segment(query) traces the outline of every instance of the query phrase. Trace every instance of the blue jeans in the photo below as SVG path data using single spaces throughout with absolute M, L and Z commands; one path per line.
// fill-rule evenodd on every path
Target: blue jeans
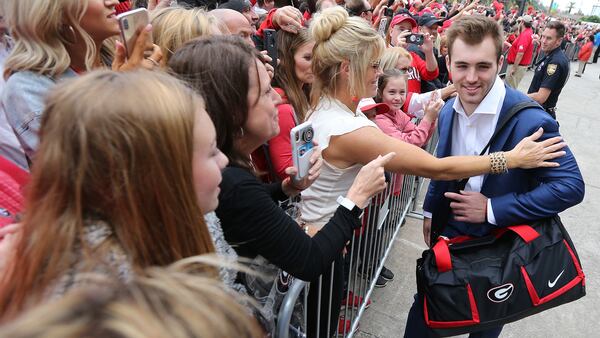
M 414 301 L 409 312 L 407 319 L 404 336 L 406 338 L 430 338 L 439 337 L 432 330 L 427 327 L 423 315 L 423 307 L 416 294 L 414 297 Z M 470 333 L 469 338 L 498 338 L 504 326 L 477 332 Z

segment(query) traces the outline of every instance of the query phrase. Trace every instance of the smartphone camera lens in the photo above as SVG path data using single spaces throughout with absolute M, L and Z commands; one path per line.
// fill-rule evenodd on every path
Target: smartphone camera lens
M 303 133 L 303 141 L 307 143 L 311 142 L 313 138 L 313 129 L 311 128 L 307 130 Z
M 123 28 L 126 30 L 130 29 L 129 28 L 128 20 L 126 19 L 124 19 L 123 22 Z

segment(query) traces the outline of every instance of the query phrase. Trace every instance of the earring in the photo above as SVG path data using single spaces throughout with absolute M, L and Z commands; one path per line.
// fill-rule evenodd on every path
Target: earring
M 240 127 L 240 137 L 244 137 L 244 131 L 243 127 Z
M 76 41 L 76 34 L 74 28 L 70 25 L 63 25 L 60 30 L 60 36 L 62 41 L 68 44 L 74 44 Z

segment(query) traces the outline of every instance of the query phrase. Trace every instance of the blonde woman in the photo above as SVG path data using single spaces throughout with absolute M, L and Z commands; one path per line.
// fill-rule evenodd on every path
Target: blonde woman
M 227 28 L 211 14 L 200 8 L 187 9 L 179 7 L 171 7 L 160 9 L 153 12 L 151 21 L 153 37 L 155 42 L 161 49 L 163 57 L 160 63 L 164 67 L 174 52 L 186 42 L 195 38 L 214 35 L 222 35 Z
M 311 95 L 312 111 L 309 116 L 315 130 L 315 139 L 323 149 L 324 164 L 319 178 L 307 189 L 302 192 L 302 217 L 308 224 L 322 224 L 332 216 L 338 205 L 336 201 L 339 196 L 344 196 L 361 167 L 380 155 L 393 152 L 397 154 L 386 166 L 387 171 L 398 172 L 443 180 L 459 179 L 491 172 L 490 156 L 458 156 L 438 159 L 417 147 L 385 135 L 363 113 L 355 113 L 359 98 L 375 96 L 380 69 L 380 62 L 385 47 L 383 39 L 367 24 L 359 18 L 350 17 L 342 8 L 332 8 L 324 11 L 311 25 L 311 33 L 316 43 L 313 52 L 313 71 L 315 75 Z M 548 161 L 565 154 L 560 150 L 564 145 L 558 137 L 537 143 L 533 141 L 543 135 L 539 130 L 529 138 L 524 139 L 513 150 L 502 153 L 508 169 L 558 166 Z M 362 208 L 366 205 L 357 205 Z
M 16 338 L 110 337 L 118 338 L 156 337 L 205 338 L 220 337 L 257 338 L 265 337 L 256 320 L 249 315 L 247 310 L 223 288 L 222 284 L 209 276 L 189 273 L 175 265 L 168 268 L 150 268 L 136 276 L 128 283 L 92 276 L 95 285 L 71 292 L 62 299 L 35 308 L 0 329 L 0 336 Z
M 131 57 L 126 60 L 124 47 L 117 42 L 114 58 L 107 41 L 119 34 L 119 25 L 114 13 L 118 0 L 12 0 L 3 2 L 5 16 L 14 41 L 14 48 L 5 63 L 4 76 L 7 81 L 0 103 L 1 107 L 18 139 L 29 162 L 38 146 L 38 133 L 45 94 L 58 82 L 96 68 L 110 68 L 112 63 L 113 70 L 127 70 L 139 67 L 152 68 L 161 58 L 160 49 L 151 45 L 145 45 L 146 37 L 149 32 L 150 26 L 141 31 Z M 151 56 L 143 58 L 146 50 L 153 51 Z
M 21 232 L 14 256 L 6 262 L 6 270 L 0 273 L 0 321 L 8 320 L 29 306 L 57 297 L 80 285 L 86 272 L 116 275 L 121 281 L 128 281 L 137 269 L 155 265 L 164 266 L 182 258 L 216 251 L 202 215 L 217 208 L 221 171 L 227 163 L 226 157 L 217 149 L 215 128 L 204 108 L 203 100 L 175 79 L 159 72 L 125 72 L 96 71 L 60 85 L 49 95 L 42 124 L 40 147 L 32 173 Z

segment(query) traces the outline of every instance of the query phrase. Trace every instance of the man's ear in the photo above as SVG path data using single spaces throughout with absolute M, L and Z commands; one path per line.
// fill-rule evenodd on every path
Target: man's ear
M 499 73 L 502 68 L 502 66 L 504 62 L 504 55 L 501 55 L 498 62 L 498 69 L 497 73 L 499 74 Z
M 450 69 L 450 65 L 451 63 L 450 58 L 450 54 L 448 53 L 445 58 L 446 66 L 449 71 Z

